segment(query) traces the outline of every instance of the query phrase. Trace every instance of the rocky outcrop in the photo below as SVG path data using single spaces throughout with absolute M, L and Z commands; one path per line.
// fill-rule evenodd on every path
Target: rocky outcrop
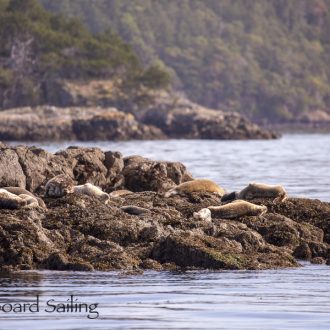
M 65 150 L 53 154 L 39 148 L 33 147 L 18 146 L 16 147 L 0 147 L 0 186 L 19 186 L 27 189 L 32 192 L 43 193 L 46 182 L 51 178 L 60 174 L 65 174 L 74 179 L 79 185 L 88 182 L 101 187 L 105 191 L 109 192 L 116 189 L 122 189 L 126 188 L 133 191 L 142 191 L 146 190 L 160 192 L 181 183 L 192 179 L 191 175 L 183 164 L 174 162 L 159 162 L 136 156 L 124 158 L 119 152 L 104 152 L 98 148 L 88 148 L 70 147 Z
M 8 141 L 12 140 L 21 141 L 70 140 L 119 140 L 142 139 L 164 139 L 165 135 L 158 128 L 139 123 L 132 114 L 127 114 L 119 111 L 114 108 L 100 108 L 96 107 L 84 108 L 77 107 L 63 108 L 59 108 L 51 106 L 43 106 L 34 108 L 28 107 L 8 110 L 0 112 L 0 140 Z
M 52 106 L 29 107 L 0 111 L 0 140 L 8 141 L 12 140 L 21 141 L 72 140 L 106 140 L 157 139 L 176 138 L 199 139 L 268 139 L 277 137 L 274 133 L 262 129 L 237 113 L 228 113 L 218 110 L 209 110 L 182 98 L 173 103 L 173 99 L 169 95 L 165 98 L 158 98 L 155 106 L 144 109 L 135 109 L 131 106 L 127 105 L 128 112 L 120 112 L 116 108 L 86 107 L 72 107 L 60 108 Z
M 264 269 L 299 266 L 297 259 L 310 260 L 314 263 L 330 263 L 330 204 L 315 200 L 290 198 L 280 203 L 258 199 L 254 203 L 266 205 L 269 211 L 261 216 L 244 216 L 229 220 L 213 216 L 211 221 L 193 218 L 193 213 L 205 207 L 221 205 L 221 201 L 217 196 L 207 193 L 192 193 L 188 196 L 180 195 L 165 198 L 162 190 L 192 178 L 181 163 L 157 162 L 137 156 L 123 158 L 119 152 L 104 152 L 96 148 L 80 148 L 72 147 L 54 154 L 35 148 L 21 147 L 14 148 L 1 147 L 0 186 L 19 184 L 42 196 L 45 181 L 56 174 L 65 173 L 80 183 L 91 182 L 110 192 L 113 188 L 130 189 L 133 193 L 111 199 L 107 205 L 92 197 L 73 193 L 60 198 L 44 198 L 47 208 L 10 210 L 0 209 L 0 269 L 4 271 L 26 269 L 80 270 L 94 270 L 185 269 Z M 125 206 L 135 206 L 149 210 L 138 215 L 127 213 Z M 5 173 L 11 163 L 16 170 Z
M 226 112 L 219 110 L 213 110 L 203 107 L 184 98 L 180 97 L 174 101 L 169 96 L 158 97 L 156 104 L 146 110 L 140 118 L 146 124 L 155 126 L 163 130 L 165 134 L 173 138 L 204 139 L 270 139 L 278 137 L 275 133 L 261 128 L 257 125 L 251 122 L 243 116 L 235 112 Z

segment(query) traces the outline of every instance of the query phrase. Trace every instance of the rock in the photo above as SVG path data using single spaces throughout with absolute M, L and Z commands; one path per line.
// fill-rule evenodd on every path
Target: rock
M 59 174 L 65 174 L 69 176 L 69 177 L 73 177 L 72 169 L 68 165 L 65 159 L 62 159 L 40 148 L 32 147 L 28 148 L 24 146 L 20 146 L 10 149 L 17 154 L 20 163 L 25 176 L 26 182 L 26 189 L 33 192 L 37 191 L 42 189 L 48 180 Z
M 88 262 L 71 262 L 73 263 L 68 263 L 66 266 L 66 270 L 77 271 L 94 271 L 94 267 Z
M 330 114 L 324 111 L 320 110 L 314 110 L 316 111 L 304 112 L 298 116 L 297 121 L 301 121 L 303 123 L 330 123 Z
M 159 240 L 161 236 L 165 235 L 165 231 L 159 224 L 155 223 L 151 223 L 142 228 L 139 235 L 142 240 L 151 241 L 155 241 Z
M 308 243 L 303 243 L 296 247 L 296 248 L 293 253 L 294 256 L 298 259 L 306 260 L 310 260 L 312 257 L 312 253 L 309 247 Z
M 74 140 L 118 140 L 141 139 L 162 139 L 166 138 L 163 132 L 158 128 L 138 122 L 132 114 L 127 114 L 114 108 L 86 107 L 70 107 L 60 108 L 52 106 L 39 106 L 34 108 L 30 107 L 11 109 L 0 112 L 0 139 L 7 141 L 13 140 L 16 141 Z
M 124 177 L 121 173 L 124 167 L 124 162 L 122 154 L 119 152 L 116 152 L 108 151 L 104 153 L 105 157 L 104 164 L 108 171 L 107 174 L 107 181 L 108 191 L 112 191 L 116 190 L 119 186 L 124 186 L 125 182 L 124 181 Z
M 185 235 L 178 235 L 176 234 L 168 236 L 157 245 L 155 247 L 152 253 L 152 257 L 162 263 L 166 263 L 171 262 L 178 266 L 186 268 L 192 267 L 216 269 L 244 269 L 243 262 L 239 256 L 221 252 L 208 247 L 198 236 L 192 236 L 188 233 Z
M 67 264 L 69 263 L 67 257 L 62 254 L 58 252 L 54 252 L 56 253 L 51 253 L 44 261 L 43 265 L 46 269 L 55 270 L 66 270 Z
M 0 210 L 0 263 L 5 266 L 9 266 L 20 269 L 35 269 L 39 267 L 45 259 L 53 252 L 57 245 L 48 237 L 48 230 L 42 227 L 41 223 L 41 219 L 43 219 L 43 214 L 35 211 L 17 210 L 14 215 L 13 211 L 4 210 Z
M 159 128 L 139 123 L 132 114 L 128 114 L 115 110 L 98 114 L 97 113 L 92 117 L 72 119 L 72 129 L 77 139 L 82 141 L 95 140 L 118 140 L 141 139 L 165 139 L 166 137 Z
M 314 264 L 325 264 L 326 262 L 326 260 L 321 257 L 316 257 L 312 259 L 311 258 L 311 263 Z
M 0 149 L 0 186 L 17 186 L 28 189 L 29 191 L 43 193 L 44 187 L 47 181 L 59 174 L 64 174 L 76 180 L 79 185 L 84 184 L 88 182 L 100 187 L 105 191 L 110 191 L 127 188 L 138 191 L 145 190 L 161 191 L 185 180 L 191 180 L 192 177 L 183 164 L 175 162 L 156 162 L 141 157 L 137 162 L 133 159 L 132 163 L 126 160 L 126 166 L 121 153 L 108 151 L 104 153 L 101 149 L 95 148 L 85 148 L 71 147 L 53 154 L 38 148 L 32 147 L 18 146 L 16 147 L 6 147 Z M 136 176 L 142 176 L 138 179 Z
M 75 180 L 76 180 L 79 186 L 87 182 L 103 188 L 107 186 L 107 178 L 108 170 L 104 163 L 105 161 L 105 154 L 101 149 L 97 148 L 88 148 L 70 147 L 62 151 L 57 152 L 55 156 L 60 159 L 63 159 L 66 163 Z
M 139 191 L 151 191 L 164 192 L 180 183 L 192 180 L 192 177 L 183 164 L 176 162 L 158 162 L 147 159 L 147 158 L 133 156 L 124 158 L 124 167 L 122 174 L 125 180 L 125 187 L 130 190 L 138 192 Z
M 26 188 L 26 178 L 22 169 L 18 155 L 14 151 L 9 148 L 0 148 L 0 187 L 11 186 L 17 186 L 22 188 Z
M 128 107 L 132 113 L 125 112 L 127 107 L 119 104 L 124 111 L 108 107 L 100 107 L 89 101 L 81 101 L 81 95 L 74 95 L 64 89 L 59 94 L 55 92 L 53 103 L 64 107 L 47 106 L 27 107 L 5 110 L 0 112 L 0 139 L 7 141 L 31 141 L 64 140 L 128 140 L 135 139 L 142 140 L 174 138 L 215 139 L 268 139 L 277 138 L 276 134 L 261 128 L 238 113 L 228 113 L 218 110 L 212 110 L 193 103 L 186 99 L 167 94 L 165 97 L 159 97 L 146 109 L 134 109 L 134 107 Z M 59 98 L 65 100 L 60 104 L 54 101 Z M 93 99 L 94 94 L 88 96 Z M 77 104 L 83 106 L 70 106 Z
M 55 270 L 63 270 L 82 271 L 93 271 L 94 269 L 92 265 L 90 263 L 86 262 L 69 262 L 66 256 L 58 252 L 53 252 L 55 253 L 50 254 L 47 259 L 46 258 L 42 266 L 46 268 L 46 269 Z
M 151 269 L 159 271 L 163 269 L 163 266 L 158 262 L 152 259 L 144 259 L 140 266 L 143 269 Z
M 328 253 L 329 245 L 325 243 L 321 242 L 310 242 L 309 245 L 309 247 L 311 251 L 312 257 L 321 257 L 326 258 Z
M 254 199 L 254 203 L 267 205 L 269 212 L 262 216 L 243 216 L 234 220 L 214 218 L 210 221 L 194 217 L 194 213 L 212 206 L 223 205 L 219 198 L 210 193 L 195 192 L 188 196 L 178 195 L 166 198 L 162 192 L 165 187 L 175 185 L 192 176 L 181 163 L 157 162 L 137 156 L 123 158 L 119 152 L 104 152 L 99 149 L 71 147 L 54 155 L 40 149 L 21 146 L 13 148 L 6 147 L 0 149 L 3 155 L 1 162 L 9 169 L 11 164 L 22 170 L 16 178 L 15 171 L 3 179 L 19 185 L 25 183 L 31 189 L 41 193 L 45 182 L 51 175 L 65 173 L 83 184 L 88 180 L 110 190 L 115 178 L 122 176 L 123 187 L 132 191 L 123 198 L 114 198 L 106 205 L 93 196 L 70 194 L 57 198 L 44 198 L 48 209 L 34 209 L 0 210 L 0 267 L 2 271 L 35 269 L 72 270 L 84 271 L 97 270 L 103 271 L 120 270 L 136 273 L 143 269 L 173 270 L 182 269 L 267 269 L 299 266 L 295 258 L 321 263 L 330 258 L 329 227 L 330 204 L 308 199 L 291 199 L 281 202 Z M 143 210 L 144 215 L 136 216 L 121 211 L 126 207 Z
M 309 224 L 313 226 L 314 230 L 316 229 L 319 233 L 317 235 L 321 235 L 323 240 L 323 234 L 324 236 L 324 242 L 330 243 L 330 203 L 325 203 L 318 200 L 309 199 L 303 198 L 289 198 L 283 202 L 279 203 L 275 203 L 265 200 L 254 201 L 254 203 L 261 203 L 267 206 L 269 212 L 271 212 L 283 215 L 297 223 L 301 223 L 303 225 Z M 308 232 L 308 228 L 305 225 L 305 227 Z M 322 232 L 318 231 L 319 228 Z M 314 234 L 310 233 L 312 235 L 316 235 Z
M 229 113 L 219 110 L 214 110 L 206 108 L 181 97 L 174 100 L 172 96 L 167 95 L 164 97 L 160 97 L 156 100 L 156 104 L 146 109 L 140 119 L 146 124 L 155 126 L 163 130 L 170 138 L 211 139 L 270 139 L 278 137 L 274 133 L 263 129 L 252 123 L 241 115 L 234 112 Z
M 182 182 L 191 180 L 192 177 L 183 164 L 176 162 L 158 162 L 140 157 L 136 158 L 130 157 L 124 159 L 120 153 L 108 151 L 104 152 L 98 148 L 88 148 L 70 147 L 55 154 L 52 154 L 42 149 L 33 147 L 18 146 L 16 147 L 6 147 L 0 149 L 0 186 L 19 186 L 27 189 L 32 192 L 37 192 L 43 195 L 45 183 L 55 176 L 60 174 L 64 174 L 74 179 L 80 185 L 88 182 L 100 187 L 104 191 L 111 191 L 119 189 L 128 189 L 134 191 L 143 191 L 148 190 L 161 192 Z
M 212 221 L 211 212 L 209 209 L 205 208 L 197 212 L 194 212 L 193 214 L 193 218 L 196 220 L 200 220 L 208 222 L 210 222 Z

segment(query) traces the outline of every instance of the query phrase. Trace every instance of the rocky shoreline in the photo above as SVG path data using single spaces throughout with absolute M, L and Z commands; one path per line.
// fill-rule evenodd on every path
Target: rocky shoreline
M 7 141 L 42 141 L 77 140 L 81 141 L 96 140 L 158 140 L 170 138 L 203 139 L 273 139 L 279 137 L 274 133 L 266 129 L 262 129 L 237 113 L 226 113 L 219 110 L 206 109 L 187 100 L 182 100 L 174 105 L 172 102 L 168 104 L 164 101 L 154 107 L 139 111 L 126 112 L 120 111 L 116 108 L 106 107 L 68 107 L 62 108 L 51 106 L 27 107 L 0 111 L 0 140 Z
M 186 269 L 267 269 L 299 266 L 299 259 L 308 260 L 314 263 L 330 263 L 330 204 L 316 200 L 289 198 L 283 201 L 256 199 L 253 203 L 267 206 L 267 213 L 259 216 L 245 216 L 232 219 L 223 219 L 211 216 L 213 220 L 197 219 L 192 215 L 205 207 L 223 205 L 219 197 L 211 193 L 201 192 L 165 197 L 164 192 L 183 182 L 193 180 L 183 163 L 153 161 L 138 156 L 124 157 L 118 152 L 104 152 L 96 148 L 82 148 L 74 147 L 52 154 L 35 147 L 8 147 L 2 144 L 0 148 L 0 187 L 15 186 L 24 188 L 43 198 L 47 208 L 21 209 L 14 210 L 0 209 L 0 271 L 41 269 L 90 271 L 95 270 L 108 271 L 112 270 L 139 271 L 145 269 L 165 270 Z M 111 198 L 107 205 L 92 197 L 73 193 L 59 198 L 44 197 L 45 184 L 51 177 L 64 173 L 80 184 L 88 182 L 97 185 L 107 192 L 127 188 L 133 193 Z M 149 210 L 139 215 L 133 215 L 123 211 L 123 206 L 136 206 Z

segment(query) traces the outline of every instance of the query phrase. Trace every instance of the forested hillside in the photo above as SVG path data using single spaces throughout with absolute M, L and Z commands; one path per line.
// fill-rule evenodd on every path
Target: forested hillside
M 94 79 L 102 79 L 110 81 L 119 94 L 128 95 L 147 87 L 155 88 L 167 86 L 170 77 L 157 66 L 146 67 L 141 65 L 139 60 L 132 49 L 119 37 L 112 33 L 106 31 L 94 35 L 76 19 L 66 18 L 58 14 L 54 14 L 47 11 L 35 0 L 0 0 L 0 109 L 27 105 L 31 106 L 46 103 L 59 103 L 60 100 L 56 86 L 63 84 L 63 81 L 88 81 Z M 108 89 L 104 93 L 109 93 Z
M 176 87 L 183 89 L 192 100 L 211 107 L 239 111 L 256 119 L 289 120 L 297 118 L 305 112 L 322 111 L 330 112 L 330 0 L 173 0 L 100 0 L 96 1 L 78 0 L 40 0 L 47 9 L 83 19 L 89 26 L 93 32 L 100 32 L 110 28 L 132 45 L 145 65 L 157 63 L 170 69 Z

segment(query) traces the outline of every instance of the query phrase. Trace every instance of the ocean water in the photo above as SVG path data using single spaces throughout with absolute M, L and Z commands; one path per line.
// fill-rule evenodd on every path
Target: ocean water
M 13 275 L 0 275 L 0 329 L 275 329 L 330 329 L 330 266 L 305 264 L 296 269 L 257 271 L 186 272 L 182 273 L 160 272 L 146 272 L 140 275 L 132 275 L 115 272 L 106 273 L 100 272 L 87 273 L 75 272 L 25 272 Z M 215 141 L 183 140 L 127 142 L 64 143 L 39 145 L 50 151 L 56 151 L 70 145 L 97 146 L 105 150 L 119 150 L 126 156 L 136 154 L 159 160 L 182 161 L 195 177 L 213 179 L 230 191 L 243 188 L 250 181 L 284 185 L 291 196 L 302 196 L 330 201 L 330 135 L 285 135 L 281 140 L 263 141 Z M 22 313 L 4 312 L 1 307 L 8 311 L 14 303 L 34 303 L 39 295 L 39 311 Z M 65 312 L 59 306 L 71 299 L 71 294 L 76 304 L 83 304 L 96 309 L 90 311 L 82 308 L 80 312 L 72 312 L 69 307 Z M 52 312 L 52 306 L 59 308 Z
M 195 272 L 178 273 L 162 272 L 146 272 L 142 275 L 126 275 L 118 273 L 45 272 L 29 272 L 8 278 L 4 277 L 0 278 L 0 288 L 1 304 L 6 303 L 34 301 L 39 293 L 40 309 L 39 313 L 0 313 L 0 329 L 7 329 L 127 329 L 277 329 L 321 329 L 328 330 L 330 326 L 330 290 L 329 269 L 323 265 L 307 265 L 294 270 Z M 71 294 L 80 302 L 91 304 L 98 303 L 99 318 L 88 319 L 88 313 L 55 312 L 51 313 L 45 312 L 47 301 L 54 299 L 58 302 L 64 302 Z

